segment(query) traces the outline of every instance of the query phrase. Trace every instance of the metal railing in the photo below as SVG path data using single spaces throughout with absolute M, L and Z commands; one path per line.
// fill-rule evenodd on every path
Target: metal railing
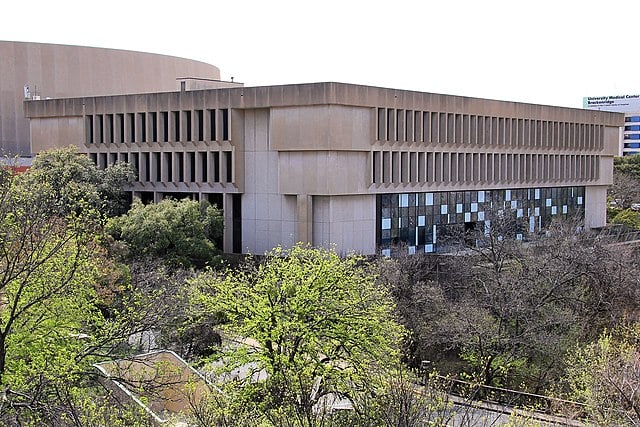
M 434 384 L 443 392 L 461 399 L 467 402 L 480 402 L 493 405 L 492 412 L 497 407 L 503 407 L 503 413 L 510 413 L 514 408 L 530 410 L 554 417 L 569 418 L 576 420 L 586 419 L 586 405 L 578 402 L 516 390 L 491 386 L 430 373 L 431 364 L 427 361 L 423 361 L 420 366 L 423 373 L 423 385 Z

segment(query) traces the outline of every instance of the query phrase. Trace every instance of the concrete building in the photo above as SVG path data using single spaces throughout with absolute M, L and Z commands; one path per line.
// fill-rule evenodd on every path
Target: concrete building
M 37 43 L 0 41 L 0 146 L 3 155 L 31 156 L 28 122 L 23 113 L 23 99 L 62 98 L 84 96 L 94 96 L 178 90 L 180 83 L 178 79 L 188 77 L 215 84 L 220 78 L 220 70 L 215 66 L 192 60 L 162 55 L 121 50 Z
M 140 175 L 132 191 L 149 202 L 173 195 L 209 199 L 223 207 L 225 219 L 224 251 L 261 253 L 279 244 L 287 246 L 299 241 L 321 246 L 334 245 L 341 252 L 390 253 L 395 244 L 404 244 L 409 252 L 434 252 L 442 249 L 442 237 L 454 229 L 484 227 L 490 209 L 512 209 L 523 232 L 539 230 L 554 217 L 581 215 L 589 228 L 605 225 L 606 188 L 612 181 L 613 157 L 618 152 L 619 130 L 624 123 L 623 114 L 462 97 L 337 83 L 320 83 L 261 87 L 240 87 L 194 90 L 187 84 L 179 91 L 27 101 L 23 105 L 30 123 L 32 152 L 73 143 L 102 167 L 118 161 L 132 162 Z
M 619 155 L 626 156 L 631 155 L 640 154 L 640 95 L 615 95 L 609 96 L 583 97 L 583 107 L 586 109 L 602 111 L 608 111 L 624 113 L 624 127 L 620 133 L 619 142 Z

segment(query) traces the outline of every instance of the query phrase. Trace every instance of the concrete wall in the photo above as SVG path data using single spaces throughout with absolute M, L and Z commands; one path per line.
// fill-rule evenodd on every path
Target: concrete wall
M 308 194 L 321 195 L 367 193 L 370 185 L 370 156 L 368 151 L 355 152 L 337 151 L 304 151 L 300 152 L 279 152 L 280 184 L 280 191 L 285 194 Z
M 297 242 L 296 235 L 297 201 L 296 196 L 285 196 L 279 192 L 279 152 L 270 150 L 269 145 L 270 140 L 269 129 L 269 110 L 265 109 L 244 111 L 244 193 L 242 197 L 242 251 L 262 254 L 278 244 L 290 246 Z
M 31 131 L 31 145 L 34 152 L 39 152 L 67 145 L 78 145 L 84 138 L 84 133 L 83 118 L 80 116 L 69 116 L 67 117 L 44 118 L 35 123 Z
M 306 151 L 339 150 L 368 150 L 372 141 L 371 108 L 360 108 L 352 106 L 332 105 L 314 105 L 302 107 L 271 108 L 271 125 L 272 149 L 280 151 L 298 150 Z
M 603 227 L 606 223 L 607 190 L 607 186 L 587 186 L 585 189 L 585 227 L 590 228 Z
M 7 154 L 29 155 L 37 150 L 31 150 L 29 144 L 29 125 L 23 114 L 24 85 L 29 85 L 31 94 L 46 98 L 76 97 L 180 90 L 176 78 L 185 77 L 220 79 L 220 73 L 218 67 L 192 60 L 163 55 L 120 50 L 38 43 L 0 41 L 0 148 Z
M 314 196 L 313 201 L 313 245 L 327 247 L 334 247 L 342 254 L 352 251 L 368 254 L 376 253 L 376 195 L 361 195 L 359 196 Z

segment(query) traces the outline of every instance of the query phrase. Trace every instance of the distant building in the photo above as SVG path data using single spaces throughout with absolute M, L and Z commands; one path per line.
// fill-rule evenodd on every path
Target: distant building
M 586 109 L 617 112 L 625 114 L 625 119 L 624 127 L 620 135 L 620 149 L 619 154 L 625 156 L 629 155 L 640 154 L 640 95 L 616 95 L 612 96 L 583 97 L 583 107 Z

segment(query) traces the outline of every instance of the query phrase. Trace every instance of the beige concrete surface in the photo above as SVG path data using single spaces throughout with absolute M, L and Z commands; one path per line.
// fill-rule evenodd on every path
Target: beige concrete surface
M 29 125 L 23 114 L 24 86 L 29 85 L 30 98 L 65 98 L 83 96 L 98 96 L 180 90 L 179 78 L 189 78 L 190 86 L 203 85 L 206 80 L 197 79 L 220 80 L 220 73 L 217 67 L 199 61 L 157 54 L 111 49 L 26 42 L 0 41 L 0 147 L 5 154 L 28 155 L 32 153 L 29 143 Z

